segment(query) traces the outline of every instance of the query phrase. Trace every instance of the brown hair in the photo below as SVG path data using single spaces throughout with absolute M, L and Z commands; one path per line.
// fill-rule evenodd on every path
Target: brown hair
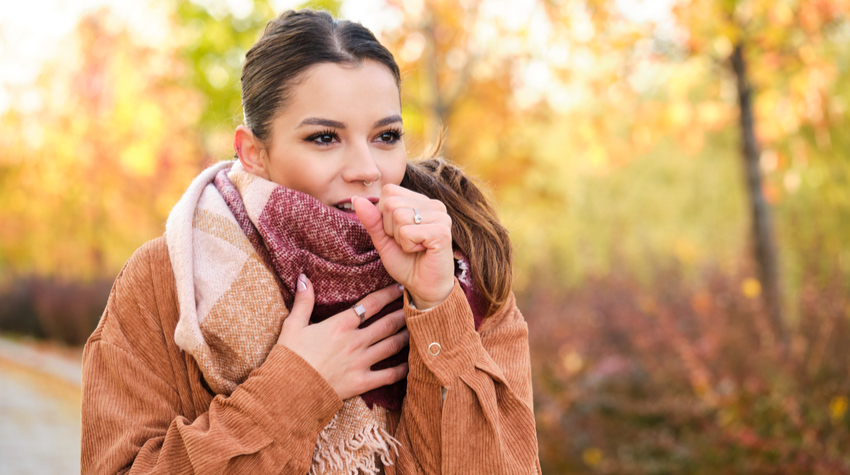
M 328 12 L 305 9 L 298 11 L 288 11 L 268 23 L 261 38 L 247 52 L 241 76 L 243 113 L 246 126 L 263 142 L 270 138 L 269 128 L 278 111 L 283 108 L 293 85 L 297 84 L 300 74 L 313 65 L 322 63 L 361 64 L 363 60 L 370 59 L 385 65 L 392 73 L 400 88 L 400 71 L 391 53 L 381 45 L 370 31 L 358 23 L 334 19 Z
M 401 77 L 399 68 L 392 55 L 368 29 L 357 23 L 335 19 L 327 12 L 306 9 L 298 11 L 288 11 L 268 23 L 262 36 L 247 53 L 242 73 L 242 101 L 245 124 L 259 140 L 266 142 L 270 139 L 270 126 L 275 116 L 285 105 L 293 85 L 297 85 L 300 74 L 313 65 L 321 63 L 359 64 L 368 59 L 384 65 L 391 71 L 400 90 Z M 490 315 L 503 305 L 510 294 L 512 282 L 512 252 L 506 229 L 499 222 L 492 206 L 476 185 L 458 168 L 442 160 L 433 157 L 424 161 L 408 162 L 402 186 L 444 203 L 453 222 L 452 231 L 453 244 L 469 258 L 474 283 L 488 305 L 484 315 Z

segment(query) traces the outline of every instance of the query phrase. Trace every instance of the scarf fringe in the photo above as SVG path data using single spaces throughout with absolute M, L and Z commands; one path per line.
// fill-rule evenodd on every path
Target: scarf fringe
M 391 448 L 398 457 L 398 449 L 401 444 L 381 427 L 374 424 L 368 425 L 357 432 L 352 439 L 341 442 L 335 446 L 328 435 L 334 433 L 337 423 L 337 414 L 332 419 L 319 435 L 319 440 L 315 447 L 309 475 L 321 475 L 329 471 L 339 471 L 348 469 L 347 475 L 357 475 L 361 473 L 368 475 L 379 475 L 381 471 L 376 462 L 376 454 L 379 458 L 384 466 L 393 465 L 391 457 Z M 365 448 L 368 454 L 358 460 L 356 452 Z

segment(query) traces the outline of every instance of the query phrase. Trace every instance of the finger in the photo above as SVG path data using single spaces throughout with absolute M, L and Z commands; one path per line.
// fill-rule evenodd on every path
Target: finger
M 424 195 L 414 193 L 413 196 L 393 194 L 387 195 L 383 192 L 381 198 L 377 206 L 382 215 L 384 228 L 386 233 L 391 236 L 395 236 L 398 227 L 402 225 L 414 223 L 414 214 L 413 209 L 426 212 L 434 211 L 438 212 L 441 211 L 445 212 L 445 207 L 440 201 L 430 199 Z
M 365 355 L 366 360 L 370 366 L 376 363 L 396 354 L 409 344 L 410 333 L 406 328 L 397 333 L 386 338 L 371 346 L 366 350 Z
M 364 383 L 366 388 L 363 392 L 395 383 L 407 376 L 408 372 L 408 363 L 403 363 L 395 367 L 374 371 L 367 371 L 364 379 Z
M 382 259 L 389 257 L 396 246 L 394 239 L 385 232 L 382 221 L 382 216 L 375 205 L 366 199 L 358 197 L 352 197 L 352 204 L 361 223 L 369 233 L 375 247 Z
M 393 220 L 395 228 L 393 232 L 393 237 L 406 253 L 417 252 L 426 250 L 425 246 L 420 244 L 412 247 L 403 245 L 401 235 L 400 229 L 405 226 L 422 226 L 432 224 L 441 224 L 446 226 L 451 234 L 452 219 L 445 211 L 437 210 L 414 208 L 398 208 L 393 213 Z M 420 218 L 420 222 L 416 224 L 416 217 L 418 214 Z M 441 208 L 443 203 L 437 202 Z
M 414 207 L 424 219 L 419 223 L 435 222 L 439 220 L 437 216 L 441 213 L 448 217 L 446 206 L 439 200 L 431 199 L 424 195 L 415 193 L 411 195 L 386 194 L 384 191 L 377 207 L 383 218 L 385 231 L 388 235 L 395 236 L 395 230 L 398 226 L 408 224 L 415 224 L 415 219 Z M 389 187 L 385 186 L 383 191 Z
M 414 225 L 417 213 L 421 218 L 419 225 L 431 222 L 425 219 L 424 213 L 427 217 L 427 213 L 422 207 L 420 202 L 418 208 L 413 206 L 401 208 L 396 208 L 392 213 L 392 220 L 385 220 L 385 222 L 391 222 L 393 227 L 392 231 L 392 235 L 396 242 L 400 244 L 399 237 L 400 228 L 407 225 Z M 405 249 L 406 252 L 412 252 L 408 249 Z M 422 248 L 418 250 L 424 250 L 424 246 Z
M 300 274 L 297 279 L 296 284 L 296 291 L 292 308 L 289 315 L 284 321 L 284 325 L 291 325 L 300 328 L 306 327 L 309 323 L 314 305 L 314 289 L 311 283 L 304 274 Z
M 361 324 L 361 320 L 353 308 L 355 306 L 362 305 L 365 310 L 364 321 L 377 313 L 387 305 L 402 296 L 402 290 L 399 284 L 393 284 L 389 286 L 369 294 L 358 302 L 350 309 L 338 314 L 346 323 L 346 327 L 355 328 Z
M 381 192 L 382 196 L 396 196 L 405 197 L 420 198 L 424 197 L 424 198 L 428 199 L 428 197 L 422 194 L 401 186 L 393 184 L 386 184 L 382 187 Z
M 409 207 L 411 202 L 415 203 L 415 201 L 397 196 L 386 196 L 382 195 L 377 207 L 382 214 L 382 223 L 386 234 L 394 238 L 398 227 L 402 222 L 397 214 L 398 211 Z
M 408 225 L 400 228 L 396 240 L 399 246 L 406 252 L 418 252 L 414 249 L 420 249 L 447 252 L 451 253 L 451 246 L 452 242 L 451 231 L 451 227 L 441 223 L 431 223 L 433 224 Z
M 402 309 L 387 315 L 365 328 L 363 330 L 366 337 L 367 345 L 372 345 L 388 337 L 397 333 L 406 326 L 406 322 L 404 313 Z

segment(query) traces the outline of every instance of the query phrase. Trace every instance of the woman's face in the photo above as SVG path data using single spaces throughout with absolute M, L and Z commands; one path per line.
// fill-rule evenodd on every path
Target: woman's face
M 383 184 L 400 184 L 405 172 L 406 152 L 402 137 L 402 124 L 399 91 L 394 77 L 387 67 L 366 59 L 361 65 L 342 65 L 331 63 L 321 63 L 310 67 L 292 87 L 285 107 L 272 122 L 270 139 L 263 146 L 244 125 L 237 130 L 235 144 L 242 163 L 248 171 L 281 185 L 310 195 L 330 207 L 340 207 L 354 196 L 366 197 L 377 203 Z M 352 210 L 340 210 L 356 217 Z

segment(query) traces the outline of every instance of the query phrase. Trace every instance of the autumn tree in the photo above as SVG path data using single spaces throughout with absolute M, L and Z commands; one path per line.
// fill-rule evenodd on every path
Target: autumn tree
M 195 125 L 200 106 L 196 93 L 176 85 L 184 68 L 170 48 L 139 42 L 104 9 L 82 19 L 63 53 L 46 66 L 33 89 L 42 103 L 32 110 L 9 109 L 0 118 L 7 132 L 1 135 L 3 154 L 0 159 L 0 270 L 9 277 L 33 274 L 72 280 L 112 278 L 133 251 L 144 242 L 162 234 L 168 213 L 200 166 L 203 158 Z
M 793 154 L 805 153 L 801 148 L 815 147 L 824 150 L 831 149 L 830 130 L 835 130 L 829 108 L 838 104 L 826 101 L 839 70 L 835 64 L 830 64 L 829 37 L 848 26 L 848 4 L 842 0 L 802 1 L 708 1 L 695 0 L 678 5 L 675 10 L 677 20 L 688 29 L 689 37 L 683 52 L 691 56 L 707 56 L 721 65 L 716 74 L 734 78 L 738 107 L 738 124 L 744 173 L 749 202 L 752 246 L 765 306 L 776 338 L 785 343 L 780 270 L 772 214 L 766 194 L 771 189 L 763 183 L 763 169 L 777 167 L 778 151 L 787 150 L 783 158 L 799 161 Z M 813 141 L 805 146 L 805 137 L 810 133 Z M 764 163 L 765 157 L 773 163 Z

